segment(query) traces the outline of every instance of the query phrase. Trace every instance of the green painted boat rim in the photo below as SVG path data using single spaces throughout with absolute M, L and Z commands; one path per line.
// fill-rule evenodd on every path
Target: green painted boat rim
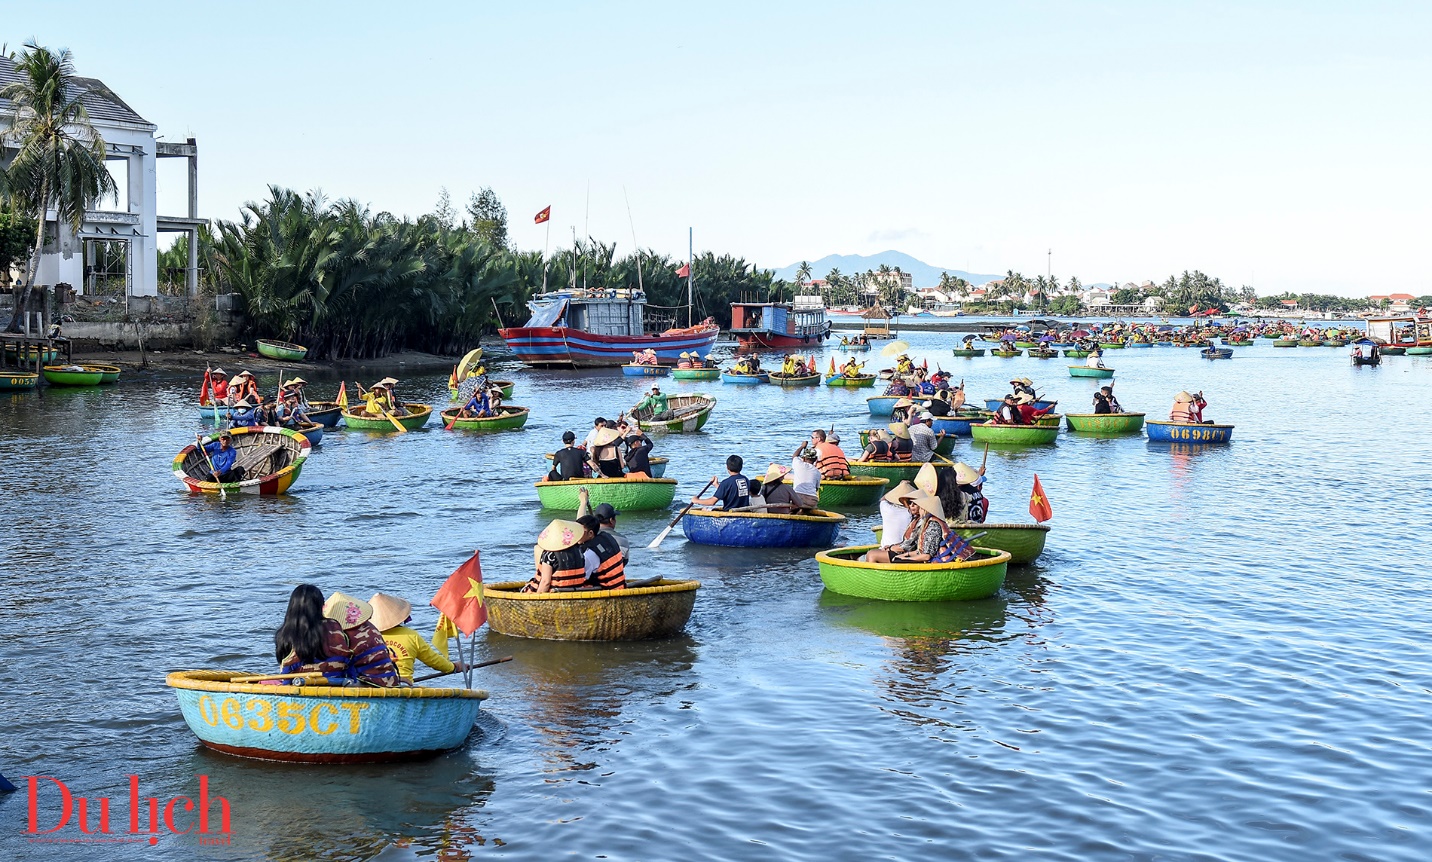
M 445 428 L 451 423 L 452 428 L 458 430 L 509 430 L 522 427 L 526 422 L 530 414 L 530 408 L 513 405 L 505 405 L 500 409 L 504 411 L 503 415 L 490 417 L 453 418 L 459 408 L 450 408 L 441 412 L 440 416 Z
M 256 346 L 259 353 L 270 358 L 293 361 L 300 361 L 306 357 L 308 350 L 306 346 L 274 339 L 256 339 Z
M 822 377 L 821 373 L 788 378 L 781 376 L 783 372 L 774 372 L 769 374 L 769 382 L 773 384 L 784 386 L 800 386 L 819 385 Z
M 67 366 L 44 366 L 41 371 L 47 381 L 56 385 L 67 385 L 80 386 L 97 385 L 103 381 L 104 372 L 97 370 L 84 370 L 78 371 L 66 370 Z
M 390 420 L 385 416 L 374 417 L 363 414 L 361 406 L 352 406 L 341 414 L 352 430 L 376 430 L 381 431 L 385 428 L 391 431 L 395 431 Z M 430 405 L 415 403 L 402 403 L 409 412 L 407 416 L 393 416 L 408 431 L 417 430 L 427 423 L 433 411 Z
M 939 563 L 894 563 L 890 564 L 872 563 L 849 558 L 857 557 L 880 546 L 873 544 L 868 545 L 839 547 L 817 552 L 815 558 L 820 563 L 840 568 L 861 569 L 889 572 L 908 572 L 933 573 L 990 567 L 1009 563 L 1011 556 L 1007 551 L 985 548 L 976 548 L 977 552 L 988 555 L 985 559 Z

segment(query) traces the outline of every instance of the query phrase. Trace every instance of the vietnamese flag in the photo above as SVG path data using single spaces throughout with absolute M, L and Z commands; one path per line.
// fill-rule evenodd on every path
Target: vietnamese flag
M 550 220 L 551 205 L 549 205 L 537 214 L 534 219 L 534 224 L 541 224 Z
M 484 603 L 482 577 L 479 559 L 479 551 L 474 551 L 473 556 L 453 572 L 429 603 L 437 609 L 461 631 L 470 637 L 487 621 L 487 612 Z
M 1037 474 L 1035 474 L 1033 487 L 1030 498 L 1029 511 L 1036 521 L 1041 523 L 1052 518 L 1052 509 Z
M 211 402 L 211 394 L 213 390 L 212 378 L 210 369 L 206 368 L 199 398 L 199 402 L 200 406 L 208 406 Z
M 676 275 L 680 278 L 688 278 L 690 274 L 689 264 L 684 264 L 676 271 Z
M 832 376 L 836 375 L 836 367 L 833 356 L 830 359 L 828 374 Z
M 349 405 L 348 398 L 346 392 L 346 383 L 340 380 L 340 387 L 336 396 L 335 402 L 341 409 L 346 410 Z

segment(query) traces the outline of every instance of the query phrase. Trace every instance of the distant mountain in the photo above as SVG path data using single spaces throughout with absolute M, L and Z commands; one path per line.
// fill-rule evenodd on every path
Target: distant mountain
M 946 272 L 952 277 L 959 277 L 977 286 L 1001 277 L 1001 275 L 975 274 L 952 268 L 929 265 L 907 254 L 892 249 L 873 255 L 830 255 L 810 262 L 813 279 L 823 279 L 832 268 L 838 269 L 844 274 L 850 276 L 870 270 L 877 270 L 881 264 L 899 268 L 912 275 L 914 287 L 938 287 L 941 273 Z M 776 271 L 776 277 L 793 282 L 799 266 L 799 261 Z

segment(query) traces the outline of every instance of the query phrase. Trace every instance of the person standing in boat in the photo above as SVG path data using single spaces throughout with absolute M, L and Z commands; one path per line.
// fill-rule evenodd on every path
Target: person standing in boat
M 633 412 L 636 416 L 639 410 L 651 410 L 651 421 L 662 421 L 670 418 L 669 398 L 660 390 L 660 386 L 654 384 L 646 397 L 633 408 Z
M 548 473 L 547 481 L 570 481 L 584 478 L 583 466 L 586 461 L 586 452 L 574 446 L 575 440 L 575 433 L 570 430 L 563 432 L 562 439 L 564 446 L 553 455 L 553 469 Z
M 373 609 L 372 624 L 380 633 L 402 683 L 413 684 L 415 663 L 419 661 L 434 670 L 444 674 L 465 670 L 465 665 L 460 661 L 452 661 L 441 653 L 419 633 L 406 625 L 411 619 L 411 604 L 403 598 L 378 592 L 371 597 L 368 603 Z
M 749 496 L 749 480 L 741 473 L 745 462 L 739 455 L 730 455 L 726 460 L 727 477 L 721 479 L 712 497 L 692 497 L 691 502 L 696 505 L 707 506 L 720 506 L 722 510 L 729 510 L 748 507 L 750 503 Z M 712 483 L 717 482 L 718 477 L 712 476 Z
M 237 453 L 232 444 L 232 434 L 226 430 L 221 433 L 217 439 L 206 444 L 202 443 L 202 435 L 196 435 L 207 458 L 207 464 L 211 466 L 211 471 L 205 481 L 224 483 L 242 482 L 245 476 L 245 467 L 236 466 Z

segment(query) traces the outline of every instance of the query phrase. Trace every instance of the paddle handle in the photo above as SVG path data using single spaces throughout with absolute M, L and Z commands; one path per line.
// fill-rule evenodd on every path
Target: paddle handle
M 669 534 L 674 527 L 690 510 L 695 505 L 694 501 L 687 504 L 657 537 L 648 545 L 648 549 L 656 549 Z M 714 479 L 709 481 L 695 497 L 700 497 L 714 483 Z
M 316 671 L 312 672 L 306 672 L 282 674 L 251 675 L 234 677 L 227 681 L 233 683 L 244 683 L 265 680 L 310 679 L 325 677 L 323 673 Z
M 983 458 L 980 470 L 982 475 L 986 467 L 990 443 L 986 442 L 984 448 Z
M 512 661 L 514 657 L 509 655 L 504 657 L 490 660 L 468 666 L 467 669 L 475 669 L 494 665 L 505 662 Z M 413 678 L 413 682 L 425 681 L 450 675 L 461 672 L 463 672 L 457 668 L 448 672 L 435 673 Z

